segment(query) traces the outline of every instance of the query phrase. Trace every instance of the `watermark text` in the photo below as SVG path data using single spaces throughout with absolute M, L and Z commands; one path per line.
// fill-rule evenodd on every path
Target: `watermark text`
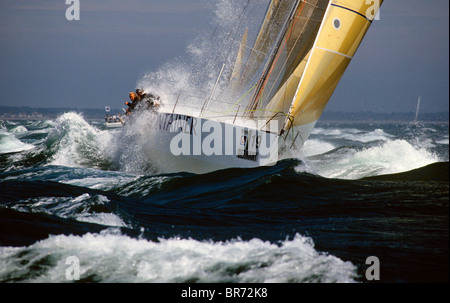
M 68 21 L 75 21 L 73 20 L 79 21 L 80 19 L 80 1 L 78 0 L 67 0 L 65 1 L 66 5 L 70 5 L 66 10 L 65 16 Z
M 374 256 L 369 256 L 366 260 L 366 265 L 371 265 L 367 268 L 365 276 L 367 280 L 370 281 L 379 281 L 380 279 L 380 261 L 378 257 Z
M 366 0 L 366 4 L 371 6 L 367 9 L 366 14 L 366 18 L 369 20 L 374 20 L 379 21 L 380 19 L 380 7 L 381 5 L 379 0 Z
M 80 262 L 78 257 L 74 256 L 69 256 L 66 260 L 65 264 L 70 266 L 66 269 L 65 274 L 65 276 L 68 281 L 76 281 L 80 280 Z

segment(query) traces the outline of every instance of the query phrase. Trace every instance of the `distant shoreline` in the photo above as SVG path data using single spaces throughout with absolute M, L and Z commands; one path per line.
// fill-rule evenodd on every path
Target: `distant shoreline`
M 103 121 L 106 114 L 105 109 L 89 109 L 67 108 L 38 108 L 22 107 L 0 106 L 0 120 L 18 121 L 29 120 L 53 120 L 64 113 L 71 112 L 75 112 L 80 114 L 87 120 L 94 120 Z M 375 123 L 413 123 L 415 115 L 413 112 L 397 113 L 376 113 L 370 112 L 350 113 L 325 111 L 318 122 L 323 123 L 362 123 L 366 124 Z M 442 123 L 449 124 L 449 111 L 437 113 L 424 113 L 420 114 L 417 123 Z M 123 113 L 122 109 L 117 109 L 113 108 L 108 114 L 112 114 Z
M 317 123 L 327 123 L 350 124 L 410 124 L 414 123 L 413 121 L 391 120 L 369 120 L 371 121 L 365 120 L 332 120 L 320 119 Z M 58 117 L 56 116 L 52 117 L 44 117 L 40 118 L 34 117 L 0 117 L 0 121 L 12 121 L 10 122 L 19 121 L 27 121 L 50 120 L 54 120 Z M 449 121 L 420 121 L 420 120 L 415 123 L 420 124 L 450 124 Z M 104 118 L 100 117 L 83 117 L 88 121 L 104 122 Z

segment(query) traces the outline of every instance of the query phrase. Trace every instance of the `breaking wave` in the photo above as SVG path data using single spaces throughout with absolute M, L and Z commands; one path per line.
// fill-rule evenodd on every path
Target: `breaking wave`
M 9 133 L 5 126 L 0 125 L 0 154 L 13 153 L 33 149 L 34 145 L 23 142 L 18 138 L 16 136 L 24 133 L 28 130 L 22 126 L 18 126 L 10 130 Z
M 67 282 L 66 272 L 69 266 L 65 263 L 68 257 L 75 256 L 80 260 L 80 281 L 87 282 L 152 282 L 165 283 L 170 282 L 247 283 L 274 282 L 281 283 L 292 282 L 354 282 L 358 274 L 356 266 L 331 255 L 319 252 L 315 249 L 312 239 L 297 234 L 294 238 L 275 244 L 254 238 L 248 241 L 236 239 L 223 242 L 203 241 L 177 238 L 161 239 L 155 242 L 142 239 L 131 238 L 114 230 L 108 230 L 95 234 L 88 233 L 82 236 L 53 236 L 26 247 L 0 247 L 3 265 L 0 269 L 0 282 Z
M 310 168 L 310 171 L 327 178 L 350 179 L 358 179 L 371 176 L 405 172 L 422 167 L 426 166 L 430 164 L 442 161 L 437 155 L 425 148 L 414 146 L 405 140 L 397 139 L 387 141 L 375 146 L 363 148 L 355 147 L 339 147 L 319 155 L 313 155 L 305 159 Z M 326 142 L 323 147 L 327 146 Z M 329 148 L 333 147 L 329 144 Z
M 331 124 L 315 128 L 312 132 L 311 138 L 306 142 L 300 158 L 306 163 L 299 167 L 297 171 L 304 171 L 306 166 L 308 172 L 328 178 L 347 179 L 358 179 L 373 176 L 406 172 L 435 163 L 448 161 L 448 151 L 442 148 L 444 140 L 438 136 L 439 132 L 435 128 L 413 125 L 393 125 L 388 127 L 372 126 L 367 125 L 357 129 L 353 126 L 335 127 Z

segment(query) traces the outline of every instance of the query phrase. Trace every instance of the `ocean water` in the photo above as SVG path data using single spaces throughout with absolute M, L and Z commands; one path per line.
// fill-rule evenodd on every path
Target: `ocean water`
M 298 159 L 285 159 L 274 166 L 249 169 L 228 169 L 201 175 L 187 173 L 165 174 L 154 170 L 145 152 L 145 136 L 130 128 L 107 129 L 99 122 L 85 120 L 81 114 L 66 112 L 53 121 L 0 121 L 0 282 L 140 282 L 303 283 L 353 282 L 360 283 L 387 282 L 449 282 L 449 124 L 362 123 L 337 123 L 319 122 Z M 378 278 L 368 279 L 367 274 L 375 263 L 366 262 L 372 256 L 377 258 Z M 75 263 L 77 268 L 75 277 L 70 271 Z

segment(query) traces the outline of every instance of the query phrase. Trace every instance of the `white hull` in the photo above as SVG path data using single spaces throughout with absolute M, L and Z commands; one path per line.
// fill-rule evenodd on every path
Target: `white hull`
M 105 122 L 105 127 L 110 128 L 114 128 L 121 127 L 124 125 L 120 122 Z
M 299 128 L 292 129 L 287 135 L 279 136 L 277 132 L 269 132 L 256 125 L 244 125 L 244 123 L 224 122 L 174 113 L 157 113 L 157 118 L 153 120 L 149 128 L 144 130 L 149 143 L 145 148 L 153 165 L 161 172 L 166 173 L 182 172 L 203 173 L 229 168 L 245 168 L 275 165 L 281 158 L 289 158 L 298 153 L 309 135 L 315 123 Z M 295 137 L 295 144 L 291 144 Z

